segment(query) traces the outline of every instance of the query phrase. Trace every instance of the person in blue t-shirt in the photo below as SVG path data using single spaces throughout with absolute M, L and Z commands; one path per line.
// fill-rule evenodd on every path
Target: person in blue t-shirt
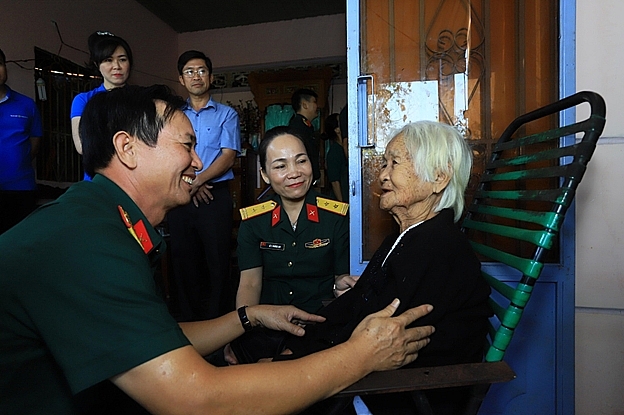
M 36 206 L 36 190 L 35 173 L 32 162 L 38 151 L 43 132 L 41 118 L 34 101 L 30 98 L 12 90 L 6 83 L 7 79 L 6 56 L 0 49 L 0 235 L 27 216 Z
M 70 113 L 72 130 L 72 136 L 75 147 L 78 153 L 82 155 L 82 144 L 79 133 L 79 124 L 84 108 L 89 100 L 96 94 L 116 88 L 125 86 L 130 74 L 133 61 L 131 48 L 125 40 L 108 32 L 97 31 L 90 35 L 88 41 L 90 56 L 90 65 L 95 72 L 99 72 L 103 78 L 103 83 L 98 87 L 92 90 L 78 94 L 73 100 Z M 90 180 L 89 175 L 85 171 L 84 180 Z

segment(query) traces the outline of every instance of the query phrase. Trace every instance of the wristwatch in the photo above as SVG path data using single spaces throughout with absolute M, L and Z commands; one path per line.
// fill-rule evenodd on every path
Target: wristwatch
M 246 309 L 247 307 L 246 305 L 238 308 L 237 310 L 240 321 L 243 327 L 245 332 L 251 331 L 252 327 L 252 326 L 250 321 L 246 313 Z

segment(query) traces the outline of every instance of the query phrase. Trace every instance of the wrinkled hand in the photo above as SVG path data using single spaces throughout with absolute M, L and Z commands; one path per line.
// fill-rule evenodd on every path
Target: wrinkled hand
M 357 345 L 360 350 L 365 349 L 361 353 L 368 356 L 368 361 L 372 366 L 372 371 L 379 371 L 395 369 L 415 361 L 419 350 L 429 343 L 429 336 L 435 331 L 431 325 L 406 329 L 409 324 L 429 313 L 434 308 L 429 305 L 423 305 L 408 310 L 396 317 L 392 317 L 399 304 L 399 300 L 395 299 L 391 304 L 382 310 L 366 317 L 355 329 L 349 341 Z
M 193 202 L 196 208 L 202 201 L 206 204 L 209 204 L 214 198 L 210 190 L 214 187 L 207 183 L 199 185 L 196 189 L 194 185 L 191 192 Z
M 344 275 L 338 276 L 335 281 L 333 293 L 334 292 L 334 297 L 338 297 L 343 294 L 347 291 L 355 286 L 360 277 L 356 276 L 345 274 Z
M 275 330 L 285 331 L 298 336 L 302 336 L 306 333 L 303 327 L 307 323 L 313 323 L 326 321 L 324 317 L 308 313 L 293 306 L 256 305 L 247 307 L 247 314 L 252 326 L 260 326 Z

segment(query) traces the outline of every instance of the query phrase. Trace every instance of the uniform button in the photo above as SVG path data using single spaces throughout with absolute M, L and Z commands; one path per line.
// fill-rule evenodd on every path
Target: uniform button
M 293 264 L 292 261 L 289 261 L 288 263 L 288 267 L 292 267 Z
M 292 290 L 291 292 L 290 290 L 289 295 L 291 295 L 292 297 L 293 294 Z
M 296 245 L 296 241 L 293 241 L 292 244 L 293 247 L 297 246 Z

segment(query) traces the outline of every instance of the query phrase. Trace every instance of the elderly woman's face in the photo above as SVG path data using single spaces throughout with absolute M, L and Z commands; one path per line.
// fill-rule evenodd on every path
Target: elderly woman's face
M 384 161 L 379 177 L 382 192 L 380 198 L 380 208 L 401 216 L 407 213 L 409 217 L 417 217 L 421 220 L 429 219 L 430 215 L 437 204 L 439 198 L 434 192 L 434 184 L 423 180 L 415 173 L 412 160 L 408 153 L 403 137 L 398 136 L 391 140 L 385 150 Z
M 273 190 L 283 198 L 294 200 L 304 198 L 312 183 L 312 167 L 303 142 L 295 136 L 284 134 L 273 139 L 267 148 L 266 159 L 266 166 L 262 169 L 261 173 L 265 181 L 272 186 Z

